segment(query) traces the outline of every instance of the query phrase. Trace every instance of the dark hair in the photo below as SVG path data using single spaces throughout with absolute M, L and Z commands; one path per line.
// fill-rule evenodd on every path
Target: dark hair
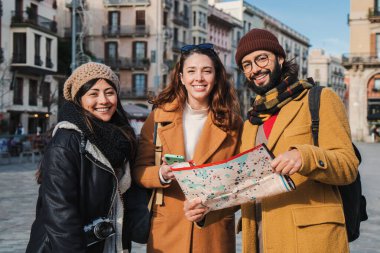
M 188 52 L 183 52 L 180 58 L 171 74 L 171 80 L 169 85 L 156 97 L 149 100 L 149 103 L 153 104 L 154 109 L 157 107 L 162 108 L 164 104 L 170 103 L 177 99 L 178 103 L 177 107 L 170 111 L 183 110 L 187 97 L 187 90 L 181 81 L 180 76 L 183 72 L 184 61 L 194 54 L 200 54 L 208 56 L 213 62 L 215 70 L 215 84 L 209 96 L 209 104 L 212 115 L 212 120 L 215 125 L 226 131 L 235 129 L 238 127 L 241 120 L 240 111 L 240 107 L 235 90 L 231 83 L 228 81 L 225 69 L 219 57 L 213 49 L 206 49 L 196 48 Z
M 137 141 L 135 133 L 130 123 L 127 115 L 121 104 L 119 94 L 117 94 L 117 104 L 116 111 L 111 118 L 110 123 L 122 132 L 125 137 L 131 142 L 131 157 L 134 157 L 137 146 Z M 97 78 L 89 81 L 82 86 L 78 91 L 76 95 L 73 100 L 73 103 L 77 105 L 81 109 L 84 116 L 85 122 L 88 128 L 93 132 L 93 120 L 95 119 L 93 115 L 82 107 L 81 100 L 82 96 L 91 89 L 93 85 L 101 79 Z M 116 86 L 111 80 L 106 80 L 108 84 L 109 84 L 116 90 Z
M 120 101 L 119 94 L 117 94 L 117 104 L 116 111 L 110 120 L 111 126 L 119 130 L 126 138 L 130 142 L 131 148 L 130 147 L 131 157 L 131 164 L 133 164 L 134 158 L 136 154 L 137 144 L 137 139 L 134 131 L 132 127 L 129 122 L 127 115 L 122 106 Z M 91 88 L 99 79 L 98 77 L 97 79 L 93 79 L 84 84 L 79 90 L 72 102 L 81 110 L 81 112 L 84 116 L 85 122 L 90 131 L 93 131 L 93 126 L 95 118 L 92 114 L 83 108 L 81 104 L 81 99 L 84 94 L 91 89 Z M 35 175 L 36 180 L 38 184 L 41 184 L 42 178 L 41 161 L 37 168 Z M 116 90 L 115 84 L 109 80 L 105 80 L 113 87 Z M 52 127 L 49 132 L 50 136 L 53 131 Z
M 299 69 L 299 65 L 295 62 L 295 58 L 288 60 L 284 60 L 281 70 L 281 82 L 287 78 L 289 78 L 289 83 L 292 83 L 298 80 Z

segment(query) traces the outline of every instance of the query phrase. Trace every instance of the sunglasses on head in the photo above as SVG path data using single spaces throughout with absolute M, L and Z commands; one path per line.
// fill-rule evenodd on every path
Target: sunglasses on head
M 210 43 L 202 43 L 204 44 L 192 45 L 186 45 L 181 48 L 181 53 L 184 53 L 189 52 L 195 49 L 209 49 L 213 50 L 214 49 L 214 45 Z

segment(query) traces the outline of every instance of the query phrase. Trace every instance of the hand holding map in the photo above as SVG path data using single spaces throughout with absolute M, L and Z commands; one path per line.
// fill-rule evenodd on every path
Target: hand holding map
M 264 144 L 261 144 L 252 149 L 246 151 L 227 160 L 198 166 L 191 166 L 188 162 L 178 163 L 172 166 L 172 170 L 179 184 L 187 199 L 191 200 L 197 197 L 201 198 L 203 204 L 212 210 L 216 210 L 238 205 L 253 201 L 259 198 L 263 198 L 294 190 L 295 186 L 290 177 L 273 173 L 270 164 L 274 157 Z

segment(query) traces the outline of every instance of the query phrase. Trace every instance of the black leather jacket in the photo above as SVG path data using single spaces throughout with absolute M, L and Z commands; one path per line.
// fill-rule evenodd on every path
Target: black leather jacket
M 42 183 L 39 189 L 39 196 L 37 202 L 36 219 L 33 224 L 29 243 L 26 252 L 52 252 L 56 253 L 79 252 L 103 252 L 104 242 L 100 242 L 86 248 L 86 243 L 84 237 L 84 226 L 90 223 L 100 217 L 107 217 L 117 193 L 117 179 L 114 175 L 111 169 L 98 161 L 87 152 L 84 152 L 82 157 L 80 146 L 81 138 L 80 133 L 74 130 L 62 129 L 58 129 L 45 152 L 41 165 L 42 171 Z M 123 238 L 123 247 L 130 249 L 130 240 L 127 238 Z

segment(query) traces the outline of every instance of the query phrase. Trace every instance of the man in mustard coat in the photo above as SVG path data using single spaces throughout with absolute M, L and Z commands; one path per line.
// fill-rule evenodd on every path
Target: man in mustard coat
M 240 153 L 262 142 L 266 142 L 268 147 L 276 156 L 271 165 L 274 172 L 290 176 L 296 185 L 296 190 L 242 206 L 242 219 L 243 253 L 257 252 L 306 253 L 313 252 L 350 252 L 345 228 L 345 220 L 340 196 L 337 186 L 351 183 L 356 179 L 358 164 L 352 145 L 349 126 L 344 106 L 337 95 L 331 89 L 323 89 L 321 96 L 319 136 L 319 148 L 313 145 L 311 129 L 311 118 L 308 105 L 308 91 L 311 86 L 308 82 L 298 79 L 298 66 L 291 61 L 287 61 L 285 52 L 275 36 L 267 30 L 253 29 L 240 39 L 235 58 L 236 62 L 241 68 L 251 88 L 257 95 L 248 114 L 248 119 L 244 125 L 241 141 Z

